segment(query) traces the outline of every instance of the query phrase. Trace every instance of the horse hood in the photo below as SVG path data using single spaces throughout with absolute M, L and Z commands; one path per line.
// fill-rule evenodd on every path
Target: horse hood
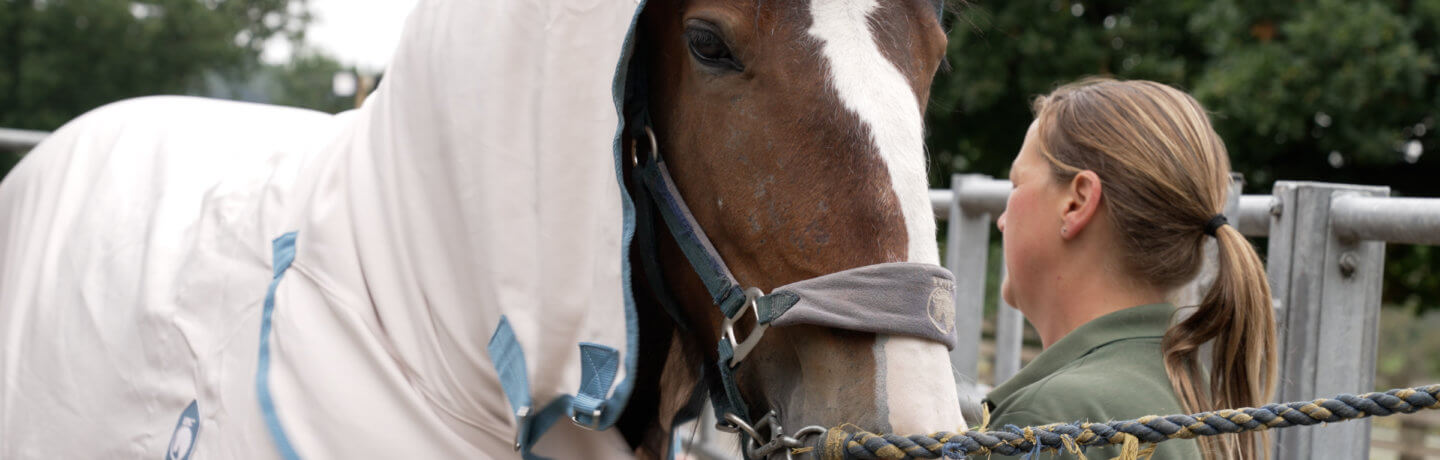
M 634 228 L 633 208 L 620 183 L 620 112 L 631 38 L 641 3 L 625 0 L 516 0 L 496 2 L 423 0 L 408 19 L 401 44 L 379 87 L 362 108 L 336 115 L 279 107 L 178 97 L 143 98 L 104 106 L 67 124 L 29 154 L 0 186 L 0 383 L 0 458 L 354 458 L 506 458 L 535 455 L 559 458 L 626 458 L 632 454 L 616 430 L 588 431 L 578 425 L 606 428 L 615 422 L 629 396 L 638 340 L 626 253 Z

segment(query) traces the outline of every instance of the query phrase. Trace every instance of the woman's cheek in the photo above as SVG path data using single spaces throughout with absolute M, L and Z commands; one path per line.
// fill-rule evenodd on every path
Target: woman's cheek
M 1012 284 L 1011 277 L 1007 275 L 1003 278 L 1000 290 L 1001 297 L 1006 305 L 1015 306 L 1016 304 L 1012 290 Z
M 1013 191 L 1007 203 L 1005 228 L 1002 234 L 1002 246 L 1006 275 L 1001 287 L 1003 297 L 1007 303 L 1018 308 L 1017 294 L 1025 292 L 1036 276 L 1036 272 L 1045 262 L 1046 257 L 1042 242 L 1037 239 L 1044 236 L 1034 224 L 1034 220 L 1027 214 L 1033 207 L 1033 197 L 1030 190 L 1018 189 Z

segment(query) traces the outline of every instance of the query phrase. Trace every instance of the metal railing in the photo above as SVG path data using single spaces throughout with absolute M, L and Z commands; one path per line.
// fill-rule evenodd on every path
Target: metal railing
M 40 131 L 11 129 L 9 128 L 0 128 L 0 151 L 27 151 L 49 136 L 50 132 Z
M 1280 349 L 1278 401 L 1301 400 L 1323 395 L 1372 391 L 1374 384 L 1385 243 L 1440 245 L 1440 198 L 1390 198 L 1388 187 L 1286 181 L 1276 182 L 1271 195 L 1239 195 L 1239 180 L 1232 183 L 1232 199 L 1225 214 L 1243 235 L 1268 238 L 1267 267 L 1276 309 Z M 976 319 L 957 327 L 961 343 L 952 354 L 952 364 L 965 377 L 956 381 L 963 395 L 977 396 L 977 376 L 991 228 L 1008 198 L 1010 182 L 979 175 L 954 175 L 951 189 L 930 191 L 937 218 L 949 221 L 945 264 L 957 276 L 956 317 Z M 1275 432 L 1274 458 L 1285 459 L 1324 457 L 1365 458 L 1371 445 L 1369 420 L 1323 427 L 1292 428 Z M 1009 379 L 1019 367 L 1023 325 L 1018 313 L 997 298 L 993 383 Z M 1193 285 L 1180 289 L 1195 298 L 1209 284 L 1204 269 Z

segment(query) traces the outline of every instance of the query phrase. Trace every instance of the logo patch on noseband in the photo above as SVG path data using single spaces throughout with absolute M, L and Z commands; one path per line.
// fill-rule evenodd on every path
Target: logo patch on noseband
M 935 287 L 929 295 L 928 315 L 933 325 L 943 334 L 948 334 L 953 330 L 955 318 L 953 294 L 955 282 L 937 277 L 932 280 Z

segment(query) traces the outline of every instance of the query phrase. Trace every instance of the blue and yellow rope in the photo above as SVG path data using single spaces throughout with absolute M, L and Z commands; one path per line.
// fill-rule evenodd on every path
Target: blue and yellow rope
M 1082 447 L 1122 445 L 1127 458 L 1144 457 L 1150 452 L 1139 448 L 1139 443 L 1157 443 L 1172 439 L 1191 439 L 1197 437 L 1339 422 L 1374 416 L 1408 414 L 1427 409 L 1440 409 L 1440 384 L 1357 395 L 1343 395 L 1330 399 L 1267 405 L 1256 408 L 1227 409 L 1186 415 L 1148 416 L 1133 420 L 1098 423 L 1061 423 L 993 431 L 939 432 L 923 435 L 876 434 L 857 429 L 852 425 L 830 429 L 816 449 L 802 448 L 826 460 L 893 460 L 946 458 L 959 459 L 985 454 L 1021 455 L 1030 453 L 1064 451 L 1077 454 Z

